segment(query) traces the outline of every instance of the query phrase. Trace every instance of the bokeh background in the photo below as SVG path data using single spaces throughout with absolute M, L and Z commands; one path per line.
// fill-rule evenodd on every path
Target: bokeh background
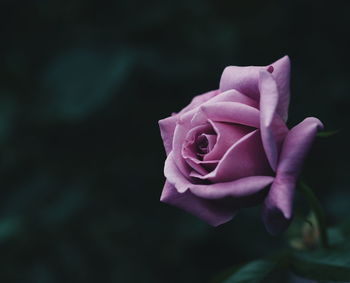
M 217 88 L 222 70 L 228 65 L 266 65 L 288 53 L 292 61 L 292 97 L 289 125 L 294 125 L 307 116 L 318 116 L 325 124 L 327 130 L 341 129 L 336 136 L 317 140 L 304 168 L 304 177 L 326 206 L 329 224 L 340 223 L 350 213 L 349 162 L 350 85 L 349 56 L 350 4 L 345 1 L 312 1 L 298 0 L 268 1 L 204 0 L 152 1 L 42 0 L 24 1 L 2 0 L 0 8 L 0 282 L 49 283 L 66 282 L 209 282 L 220 272 L 234 265 L 267 255 L 284 244 L 283 238 L 269 236 L 260 221 L 259 207 L 242 211 L 236 219 L 218 228 L 213 228 L 184 212 L 159 202 L 163 181 L 163 164 L 165 155 L 159 133 L 157 121 L 182 108 L 197 94 Z

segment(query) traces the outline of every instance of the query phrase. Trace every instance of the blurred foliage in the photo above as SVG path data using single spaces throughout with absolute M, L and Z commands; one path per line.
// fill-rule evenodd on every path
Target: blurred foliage
M 277 263 L 272 261 L 266 260 L 257 260 L 250 262 L 240 268 L 232 275 L 228 278 L 222 283 L 238 283 L 236 282 L 245 283 L 258 283 L 265 279 L 273 270 L 276 267 Z
M 249 262 L 245 264 L 236 266 L 224 273 L 218 282 L 228 283 L 261 282 L 296 282 L 300 283 L 305 282 L 349 282 L 350 276 L 350 237 L 349 232 L 350 222 L 348 221 L 338 227 L 329 228 L 327 232 L 330 239 L 330 245 L 326 247 L 311 245 L 298 246 L 291 242 L 291 247 L 285 249 L 262 259 Z M 297 222 L 292 224 L 292 229 L 301 224 Z M 316 223 L 311 223 L 316 231 L 317 230 Z M 304 234 L 305 230 L 301 229 L 303 236 L 310 237 Z
M 329 223 L 337 223 L 349 213 L 349 173 L 348 129 L 350 100 L 348 36 L 350 3 L 339 1 L 227 1 L 192 0 L 160 1 L 33 0 L 27 1 L 2 0 L 0 6 L 1 41 L 0 52 L 0 188 L 0 282 L 9 282 L 209 282 L 215 274 L 231 266 L 262 257 L 282 244 L 282 240 L 268 235 L 260 221 L 259 208 L 244 211 L 233 221 L 215 229 L 179 210 L 158 202 L 164 178 L 162 173 L 164 157 L 157 121 L 186 105 L 194 95 L 217 87 L 222 70 L 226 65 L 265 65 L 286 54 L 292 58 L 292 103 L 289 117 L 291 126 L 310 115 L 319 117 L 325 124 L 327 130 L 342 129 L 337 135 L 317 141 L 304 170 L 305 178 L 326 205 Z

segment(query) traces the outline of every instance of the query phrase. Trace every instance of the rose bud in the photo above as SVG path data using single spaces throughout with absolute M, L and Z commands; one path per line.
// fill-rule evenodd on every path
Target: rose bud
M 191 103 L 178 113 L 159 121 L 160 129 L 167 156 L 164 171 L 166 180 L 161 197 L 161 201 L 178 207 L 195 215 L 213 226 L 217 226 L 231 220 L 241 208 L 262 204 L 262 215 L 265 226 L 270 233 L 277 234 L 286 229 L 292 217 L 292 203 L 297 180 L 304 159 L 308 152 L 317 132 L 323 125 L 317 118 L 309 117 L 289 130 L 286 125 L 289 102 L 290 61 L 287 55 L 274 63 L 265 67 L 252 66 L 246 67 L 228 66 L 224 71 L 221 77 L 219 89 L 194 97 Z

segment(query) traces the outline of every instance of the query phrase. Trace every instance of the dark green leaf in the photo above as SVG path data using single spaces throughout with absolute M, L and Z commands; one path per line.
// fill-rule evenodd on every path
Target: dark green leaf
M 298 275 L 308 278 L 316 280 L 343 281 L 350 281 L 350 245 L 349 243 L 345 245 L 341 245 L 327 249 L 317 250 L 310 252 L 298 252 L 294 253 L 291 261 L 291 265 L 292 271 Z
M 277 262 L 275 261 L 261 259 L 263 260 L 257 260 L 244 265 L 240 268 L 233 274 L 224 281 L 222 282 L 227 283 L 236 283 L 240 282 L 241 283 L 247 282 L 248 283 L 260 282 L 270 274 L 277 266 Z

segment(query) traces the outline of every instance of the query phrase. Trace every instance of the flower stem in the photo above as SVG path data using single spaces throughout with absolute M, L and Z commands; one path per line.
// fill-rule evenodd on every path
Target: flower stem
M 302 180 L 299 187 L 304 196 L 308 201 L 311 209 L 315 215 L 319 231 L 320 231 L 320 237 L 321 243 L 324 248 L 328 248 L 329 246 L 328 236 L 324 211 L 319 200 L 317 198 L 311 188 L 307 186 Z

